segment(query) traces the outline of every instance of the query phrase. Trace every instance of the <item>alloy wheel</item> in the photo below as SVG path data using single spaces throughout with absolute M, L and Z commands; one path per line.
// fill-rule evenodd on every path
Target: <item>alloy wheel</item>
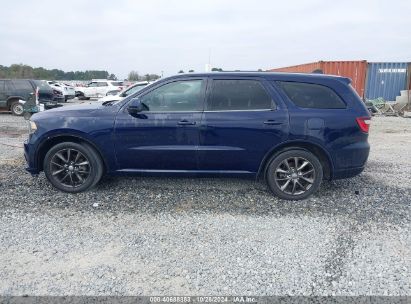
M 84 154 L 77 150 L 72 148 L 68 148 L 60 150 L 53 155 L 50 162 L 51 175 L 61 184 L 65 186 L 75 188 L 80 186 L 85 183 L 88 178 L 90 177 L 91 169 L 90 161 L 88 159 Z
M 315 181 L 315 170 L 313 165 L 306 159 L 302 157 L 290 157 L 283 160 L 277 167 L 274 173 L 274 178 L 277 185 L 281 190 L 283 192 L 290 195 L 300 195 L 306 192 L 311 188 Z

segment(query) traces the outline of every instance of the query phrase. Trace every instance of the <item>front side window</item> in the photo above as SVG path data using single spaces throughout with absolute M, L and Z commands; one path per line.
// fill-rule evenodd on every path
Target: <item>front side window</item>
M 194 111 L 198 110 L 202 100 L 204 84 L 204 80 L 190 80 L 188 81 L 178 81 L 166 84 L 156 89 L 141 97 L 141 102 L 147 106 L 149 112 L 167 112 L 190 111 Z
M 147 84 L 143 84 L 141 85 L 137 85 L 128 89 L 121 94 L 123 95 L 121 96 L 126 97 L 139 91 L 145 87 L 147 86 Z
M 97 84 L 98 87 L 103 87 L 108 86 L 107 82 L 100 82 L 98 83 Z
M 5 81 L 4 80 L 0 80 L 0 92 L 4 92 L 5 88 Z
M 346 105 L 338 95 L 331 89 L 327 87 L 322 85 L 305 83 L 291 82 L 278 82 L 280 86 L 292 102 L 297 106 L 303 108 L 335 109 L 345 109 Z
M 212 111 L 237 110 L 257 110 L 272 109 L 272 100 L 270 96 L 259 81 L 255 80 L 213 80 L 212 91 L 211 95 L 207 103 L 207 110 Z
M 92 82 L 88 84 L 87 87 L 97 87 L 97 83 L 96 82 Z

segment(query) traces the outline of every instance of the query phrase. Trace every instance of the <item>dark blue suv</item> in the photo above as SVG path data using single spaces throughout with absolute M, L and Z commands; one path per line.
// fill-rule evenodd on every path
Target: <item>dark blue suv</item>
M 30 119 L 31 134 L 25 146 L 25 155 L 30 173 L 37 174 L 43 170 L 49 181 L 58 189 L 68 192 L 78 192 L 86 190 L 96 185 L 104 174 L 183 174 L 263 177 L 274 194 L 281 198 L 296 200 L 306 198 L 318 189 L 323 179 L 331 180 L 351 177 L 363 172 L 369 153 L 368 134 L 370 115 L 364 104 L 350 85 L 350 80 L 342 77 L 311 74 L 259 73 L 210 73 L 206 74 L 184 74 L 163 79 L 120 101 L 100 104 L 92 103 L 55 109 L 36 114 Z

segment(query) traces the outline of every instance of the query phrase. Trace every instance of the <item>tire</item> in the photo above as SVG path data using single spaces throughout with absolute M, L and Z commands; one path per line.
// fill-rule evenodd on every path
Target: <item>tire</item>
M 291 200 L 300 200 L 308 198 L 312 194 L 317 191 L 322 181 L 323 175 L 323 168 L 318 158 L 309 151 L 296 149 L 286 151 L 274 156 L 269 162 L 266 171 L 266 181 L 272 193 L 282 199 Z
M 24 109 L 22 104 L 21 104 L 17 101 L 11 103 L 10 110 L 11 111 L 13 115 L 20 116 L 22 116 L 24 113 Z
M 90 189 L 96 185 L 101 179 L 103 171 L 103 164 L 101 159 L 95 150 L 90 145 L 82 143 L 82 144 L 71 142 L 63 142 L 52 147 L 45 156 L 43 169 L 48 180 L 54 187 L 64 192 L 75 193 L 82 192 Z

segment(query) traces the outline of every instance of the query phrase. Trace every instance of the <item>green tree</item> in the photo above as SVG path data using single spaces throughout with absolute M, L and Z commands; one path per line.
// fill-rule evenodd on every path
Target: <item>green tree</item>
M 177 73 L 185 73 L 183 72 L 185 71 L 181 70 Z
M 210 71 L 217 72 L 223 72 L 223 69 L 221 68 L 212 68 L 212 70 Z
M 193 73 L 194 71 L 195 70 L 191 69 L 190 68 L 189 73 Z
M 116 78 L 115 73 L 114 75 L 113 73 L 109 75 L 108 79 L 111 80 L 117 80 L 117 76 Z
M 140 78 L 138 72 L 133 70 L 134 71 L 130 71 L 128 75 L 128 80 L 131 81 L 138 81 Z

